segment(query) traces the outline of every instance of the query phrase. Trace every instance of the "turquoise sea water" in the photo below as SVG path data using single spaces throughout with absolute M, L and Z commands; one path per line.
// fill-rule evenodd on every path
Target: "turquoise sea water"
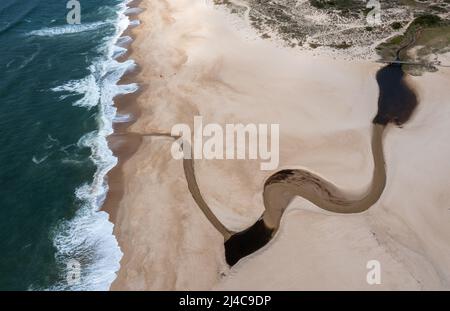
M 117 163 L 107 146 L 105 137 L 112 132 L 111 125 L 115 115 L 112 99 L 115 94 L 135 91 L 136 85 L 115 86 L 124 72 L 133 66 L 133 62 L 117 63 L 113 57 L 125 51 L 113 43 L 127 41 L 118 37 L 128 25 L 128 20 L 123 13 L 126 9 L 125 2 L 118 0 L 81 0 L 81 25 L 68 25 L 66 21 L 67 8 L 65 0 L 1 0 L 0 5 L 0 67 L 2 71 L 0 84 L 0 290 L 73 289 L 107 289 L 114 278 L 122 255 L 112 232 L 112 226 L 106 213 L 98 211 L 107 190 L 104 178 L 107 171 Z M 68 284 L 66 280 L 66 265 L 72 258 L 81 264 L 81 277 L 79 282 Z

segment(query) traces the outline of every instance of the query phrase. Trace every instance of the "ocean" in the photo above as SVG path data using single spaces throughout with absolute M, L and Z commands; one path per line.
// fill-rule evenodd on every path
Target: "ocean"
M 0 5 L 0 67 L 3 72 L 0 83 L 0 290 L 108 290 L 115 277 L 122 254 L 113 233 L 113 225 L 108 219 L 108 214 L 99 210 L 107 193 L 106 173 L 118 163 L 107 145 L 106 137 L 113 132 L 111 123 L 124 117 L 117 114 L 113 104 L 113 96 L 137 91 L 137 85 L 116 85 L 122 75 L 135 66 L 134 61 L 118 62 L 114 59 L 127 51 L 122 45 L 131 39 L 120 37 L 130 22 L 126 14 L 127 2 L 116 0 L 81 0 L 81 25 L 71 25 L 66 22 L 67 9 L 65 0 L 1 0 Z

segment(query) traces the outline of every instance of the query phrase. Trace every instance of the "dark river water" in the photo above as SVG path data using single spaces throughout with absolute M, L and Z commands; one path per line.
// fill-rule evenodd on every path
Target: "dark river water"
M 382 68 L 378 71 L 376 77 L 379 87 L 378 113 L 372 122 L 379 124 L 386 125 L 391 122 L 397 125 L 401 125 L 407 122 L 410 118 L 418 103 L 417 97 L 413 90 L 409 87 L 405 81 L 405 74 L 400 64 L 392 64 Z

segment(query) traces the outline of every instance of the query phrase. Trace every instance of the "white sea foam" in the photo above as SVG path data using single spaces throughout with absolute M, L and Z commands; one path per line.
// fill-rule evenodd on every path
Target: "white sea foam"
M 91 74 L 82 79 L 69 81 L 63 85 L 52 88 L 52 91 L 70 93 L 59 96 L 61 100 L 71 95 L 84 95 L 81 99 L 78 100 L 72 105 L 77 106 L 91 108 L 97 106 L 101 98 L 101 94 L 109 93 L 113 97 L 119 94 L 127 94 L 135 92 L 138 88 L 137 84 L 117 85 L 116 84 L 124 74 L 134 69 L 136 65 L 133 60 L 127 60 L 126 62 L 120 63 L 114 60 L 115 56 L 115 46 L 113 46 L 113 50 L 110 61 L 109 59 L 103 69 L 96 66 L 90 66 Z M 103 72 L 106 68 L 107 72 Z
M 32 162 L 34 162 L 34 163 L 39 165 L 40 164 L 45 161 L 48 157 L 48 155 L 45 156 L 41 158 L 38 158 L 35 156 L 32 157 Z
M 134 19 L 130 21 L 130 26 L 135 27 L 139 25 L 140 25 L 140 20 L 136 19 Z
M 125 12 L 126 15 L 135 15 L 140 13 L 144 10 L 143 9 L 138 7 L 133 7 L 135 8 L 128 8 Z
M 130 114 L 123 114 L 125 115 L 120 114 L 116 114 L 116 115 L 113 120 L 114 123 L 122 123 L 131 122 L 129 121 L 133 120 L 133 116 Z
M 95 30 L 100 28 L 108 24 L 108 22 L 95 22 L 91 23 L 68 25 L 44 28 L 39 30 L 30 31 L 29 35 L 36 36 L 46 36 L 51 37 L 61 35 L 78 33 L 88 31 Z
M 115 45 L 114 48 L 113 54 L 113 58 L 116 59 L 119 57 L 124 55 L 127 51 L 127 49 L 126 48 Z
M 120 5 L 115 34 L 108 43 L 106 57 L 98 61 L 90 68 L 91 74 L 84 79 L 69 82 L 52 90 L 85 95 L 75 104 L 89 108 L 98 105 L 98 130 L 84 135 L 77 144 L 79 148 L 91 148 L 91 159 L 95 164 L 97 169 L 91 184 L 84 184 L 76 190 L 76 196 L 83 204 L 72 220 L 61 223 L 57 230 L 54 242 L 57 252 L 56 257 L 60 265 L 64 266 L 70 260 L 78 260 L 81 265 L 81 279 L 79 283 L 69 285 L 64 280 L 53 286 L 49 290 L 108 290 L 120 267 L 120 260 L 123 255 L 113 234 L 113 225 L 109 220 L 108 214 L 100 210 L 108 191 L 108 185 L 106 181 L 106 175 L 117 163 L 117 159 L 109 148 L 106 137 L 113 133 L 112 121 L 122 116 L 117 116 L 113 101 L 114 96 L 134 92 L 139 87 L 135 84 L 123 85 L 116 85 L 124 74 L 135 67 L 135 63 L 131 59 L 121 64 L 114 59 L 116 48 L 114 47 L 123 31 L 129 26 L 129 20 L 125 13 L 128 1 Z
M 51 89 L 56 92 L 68 92 L 69 95 L 66 94 L 61 96 L 60 99 L 63 99 L 71 95 L 83 95 L 83 97 L 75 102 L 73 105 L 76 106 L 86 107 L 90 109 L 98 104 L 100 97 L 100 88 L 96 81 L 95 72 L 96 69 L 94 65 L 90 67 L 91 74 L 83 79 L 77 80 L 73 80 L 68 82 L 63 85 Z
M 116 45 L 121 47 L 125 47 L 129 45 L 133 40 L 130 36 L 122 36 L 124 37 L 120 37 L 117 41 Z

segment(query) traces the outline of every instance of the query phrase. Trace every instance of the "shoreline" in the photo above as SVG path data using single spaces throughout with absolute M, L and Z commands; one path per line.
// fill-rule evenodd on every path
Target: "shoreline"
M 133 51 L 133 44 L 137 35 L 136 33 L 137 29 L 142 26 L 142 21 L 140 21 L 139 16 L 142 12 L 135 14 L 127 15 L 130 21 L 130 24 L 120 37 L 130 36 L 132 40 L 126 47 L 127 51 L 116 59 L 119 63 L 131 59 L 136 61 L 136 68 L 133 70 L 124 74 L 119 81 L 118 85 L 136 83 L 140 86 L 137 91 L 129 94 L 119 95 L 114 98 L 114 105 L 117 109 L 117 115 L 131 115 L 132 119 L 126 122 L 113 122 L 113 134 L 107 137 L 108 145 L 118 160 L 116 166 L 109 171 L 107 175 L 107 179 L 109 190 L 101 209 L 109 214 L 110 220 L 115 227 L 118 205 L 123 195 L 123 173 L 122 171 L 124 163 L 134 154 L 141 144 L 139 137 L 132 135 L 126 135 L 131 137 L 116 136 L 119 134 L 126 134 L 129 128 L 136 122 L 140 115 L 141 111 L 137 102 L 138 98 L 147 87 L 139 80 L 139 75 L 141 71 L 140 65 L 135 59 Z M 128 9 L 139 8 L 142 0 L 133 0 L 127 4 Z M 139 20 L 140 24 L 136 26 L 131 25 L 132 20 Z

